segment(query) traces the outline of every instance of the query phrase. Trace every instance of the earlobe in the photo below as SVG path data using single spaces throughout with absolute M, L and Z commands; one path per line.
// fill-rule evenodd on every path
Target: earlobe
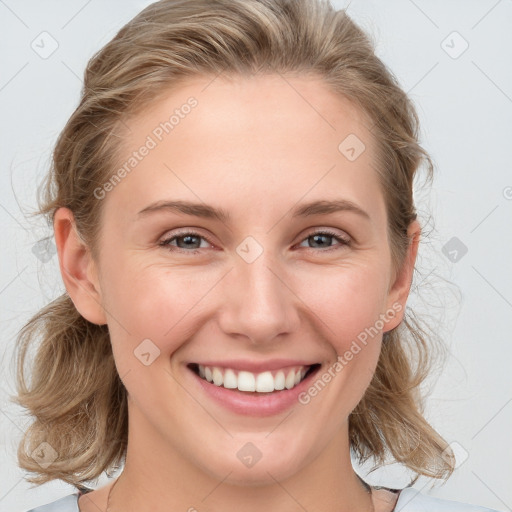
M 400 311 L 386 324 L 384 331 L 388 331 L 398 326 L 403 319 L 405 311 L 406 302 L 409 294 L 412 281 L 419 243 L 421 231 L 421 227 L 418 221 L 414 220 L 409 226 L 408 231 L 409 245 L 401 267 L 398 271 L 388 293 L 387 306 L 388 310 Z
M 67 292 L 80 314 L 87 320 L 95 324 L 102 325 L 107 323 L 106 316 L 102 304 L 101 292 L 96 272 L 96 267 L 89 250 L 77 232 L 73 213 L 67 208 L 61 207 L 55 213 L 53 223 L 60 270 Z

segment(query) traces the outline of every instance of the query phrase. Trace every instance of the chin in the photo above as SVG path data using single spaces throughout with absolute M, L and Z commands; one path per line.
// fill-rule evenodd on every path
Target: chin
M 217 459 L 217 464 L 205 463 L 204 455 L 202 460 L 196 460 L 196 464 L 201 466 L 203 471 L 218 481 L 230 485 L 255 487 L 271 485 L 275 485 L 276 481 L 281 481 L 293 476 L 302 466 L 307 464 L 308 460 L 299 459 L 296 454 L 286 454 L 277 447 L 272 449 L 268 447 L 260 451 L 255 446 L 248 443 L 236 441 L 232 444 L 237 446 L 233 449 L 227 448 L 217 454 L 209 453 L 208 457 L 212 460 Z
M 280 463 L 274 464 L 265 464 L 261 459 L 256 465 L 251 468 L 239 467 L 231 467 L 229 476 L 225 477 L 226 473 L 217 477 L 220 480 L 225 484 L 244 487 L 259 487 L 275 485 L 276 481 L 282 481 L 287 479 L 297 472 L 297 467 Z

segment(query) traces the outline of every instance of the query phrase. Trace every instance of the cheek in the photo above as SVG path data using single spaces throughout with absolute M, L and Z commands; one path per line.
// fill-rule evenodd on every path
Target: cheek
M 298 293 L 311 312 L 309 318 L 315 318 L 315 329 L 313 335 L 327 343 L 331 353 L 331 358 L 322 373 L 317 375 L 311 385 L 301 398 L 301 403 L 312 408 L 312 414 L 323 427 L 324 434 L 330 428 L 333 432 L 340 427 L 340 422 L 350 414 L 360 401 L 371 381 L 380 355 L 382 337 L 378 324 L 387 290 L 385 274 L 377 265 L 365 266 L 347 265 L 334 269 L 320 269 L 316 272 L 301 275 L 300 286 Z
M 326 407 L 324 411 L 326 423 L 334 410 L 338 418 L 346 417 L 357 405 L 371 381 L 380 355 L 382 338 L 380 320 L 386 296 L 387 284 L 385 277 L 385 271 L 381 271 L 377 265 L 367 266 L 347 266 L 331 272 L 319 271 L 316 276 L 304 278 L 300 293 L 306 303 L 320 320 L 317 324 L 322 330 L 323 336 L 330 346 L 332 354 L 332 361 L 325 373 L 317 378 L 327 383 L 332 392 L 331 396 L 322 398 Z M 315 388 L 322 388 L 323 383 L 315 383 Z M 311 286 L 312 281 L 316 286 Z
M 114 352 L 120 363 L 124 361 L 124 365 L 129 365 L 134 351 L 145 340 L 151 340 L 162 354 L 171 354 L 198 329 L 198 323 L 191 322 L 204 295 L 211 285 L 208 278 L 198 278 L 191 269 L 165 268 L 154 266 L 148 267 L 133 261 L 127 265 L 118 260 L 118 264 L 112 267 L 108 277 L 102 287 L 102 292 L 109 318 L 109 326 Z
M 323 331 L 333 347 L 335 347 L 338 354 L 348 349 L 352 341 L 363 337 L 369 330 L 373 333 L 381 327 L 379 320 L 387 295 L 386 271 L 378 265 L 353 265 L 345 264 L 337 268 L 321 269 L 317 271 L 301 274 L 297 284 L 297 293 L 318 319 L 319 324 L 323 326 Z

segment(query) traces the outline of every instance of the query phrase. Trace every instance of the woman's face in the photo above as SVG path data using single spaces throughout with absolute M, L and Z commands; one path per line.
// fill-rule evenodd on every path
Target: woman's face
M 221 479 L 256 483 L 285 478 L 314 461 L 331 446 L 348 446 L 348 418 L 372 379 L 381 348 L 382 334 L 400 323 L 411 274 L 395 281 L 390 255 L 385 204 L 374 165 L 375 143 L 360 111 L 328 90 L 318 79 L 271 75 L 247 78 L 192 79 L 129 121 L 118 178 L 95 191 L 103 209 L 96 289 L 109 328 L 116 365 L 129 396 L 130 440 L 134 452 L 165 460 L 167 454 Z M 212 375 L 218 384 L 221 375 L 228 386 L 258 386 L 260 393 L 220 387 L 196 374 L 198 364 L 222 369 Z M 291 369 L 300 367 L 305 371 L 318 364 L 296 388 Z

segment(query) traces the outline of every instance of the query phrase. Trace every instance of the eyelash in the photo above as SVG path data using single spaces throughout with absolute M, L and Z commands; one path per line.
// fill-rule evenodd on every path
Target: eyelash
M 206 237 L 196 232 L 191 231 L 187 231 L 175 234 L 171 237 L 161 241 L 158 246 L 164 247 L 173 252 L 183 252 L 192 255 L 201 251 L 201 249 L 193 249 L 191 250 L 180 248 L 176 246 L 171 246 L 170 243 L 178 238 L 189 236 L 197 237 L 204 240 L 213 245 L 213 243 Z M 321 252 L 328 252 L 339 249 L 343 246 L 351 246 L 351 240 L 333 232 L 327 229 L 309 233 L 301 242 L 301 243 L 311 237 L 317 235 L 326 235 L 335 239 L 340 242 L 340 246 L 323 249 L 317 249 Z M 317 248 L 311 247 L 306 247 L 305 249 L 314 250 Z

